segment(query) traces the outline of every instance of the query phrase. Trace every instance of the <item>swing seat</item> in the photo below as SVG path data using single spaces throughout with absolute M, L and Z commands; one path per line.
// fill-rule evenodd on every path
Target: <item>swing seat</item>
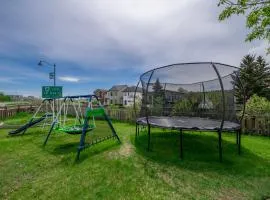
M 93 117 L 100 117 L 105 115 L 105 112 L 104 108 L 97 108 L 93 109 L 87 109 L 86 111 L 86 115 L 88 118 Z
M 83 125 L 75 125 L 71 126 L 67 126 L 58 128 L 57 130 L 64 132 L 68 134 L 72 134 L 73 135 L 78 134 L 82 134 L 83 129 Z M 96 127 L 93 125 L 89 125 L 86 131 L 87 132 L 91 131 Z

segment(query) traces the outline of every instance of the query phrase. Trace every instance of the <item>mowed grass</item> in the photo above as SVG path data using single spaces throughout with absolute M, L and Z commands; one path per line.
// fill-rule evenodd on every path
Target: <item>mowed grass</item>
M 116 140 L 109 140 L 91 147 L 81 153 L 81 158 L 79 162 L 75 162 L 76 151 L 81 135 L 70 135 L 58 132 L 54 132 L 45 147 L 42 146 L 47 132 L 40 127 L 30 128 L 24 136 L 7 137 L 8 129 L 0 129 L 0 199 L 139 199 L 262 199 L 270 196 L 270 137 L 242 136 L 242 154 L 238 156 L 235 141 L 235 134 L 223 133 L 223 163 L 218 162 L 217 137 L 216 133 L 202 132 L 184 132 L 184 160 L 179 159 L 179 133 L 157 129 L 153 129 L 151 152 L 146 152 L 147 138 L 146 132 L 142 130 L 139 137 L 135 140 L 135 126 L 130 124 L 115 122 L 114 126 L 122 142 L 120 145 Z M 94 135 L 105 135 L 110 133 L 106 123 L 97 120 L 97 128 Z M 7 123 L 27 121 L 28 116 L 22 116 L 7 120 Z M 88 136 L 87 141 L 92 138 Z

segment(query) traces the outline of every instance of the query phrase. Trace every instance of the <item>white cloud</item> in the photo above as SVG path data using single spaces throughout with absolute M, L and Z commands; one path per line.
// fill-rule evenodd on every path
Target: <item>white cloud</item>
M 268 48 L 270 44 L 266 41 L 261 41 L 257 46 L 253 47 L 249 50 L 249 53 L 263 56 L 270 62 L 270 56 L 268 56 L 266 55 L 267 51 L 267 47 Z
M 13 3 L 9 2 L 0 8 L 2 18 L 7 23 L 2 23 L 0 31 L 3 39 L 0 44 L 10 51 L 16 49 L 18 44 L 28 46 L 37 54 L 43 52 L 39 55 L 55 60 L 76 63 L 85 68 L 93 68 L 103 66 L 103 68 L 115 69 L 122 67 L 136 68 L 143 70 L 157 66 L 178 62 L 199 61 L 219 61 L 231 64 L 238 64 L 241 58 L 253 45 L 244 43 L 245 33 L 244 19 L 238 17 L 230 19 L 226 22 L 221 23 L 217 20 L 219 11 L 216 1 L 186 0 L 178 1 L 152 0 L 146 1 L 142 0 L 126 1 L 119 0 L 111 1 L 102 0 L 96 1 L 76 1 L 72 0 L 66 1 L 57 1 L 53 0 L 43 1 L 26 0 Z M 134 59 L 140 63 L 135 65 L 123 63 L 126 57 Z
M 0 77 L 0 83 L 15 83 L 14 79 L 11 77 Z
M 58 78 L 62 81 L 69 82 L 79 82 L 80 80 L 80 79 L 76 77 L 67 76 L 63 76 Z

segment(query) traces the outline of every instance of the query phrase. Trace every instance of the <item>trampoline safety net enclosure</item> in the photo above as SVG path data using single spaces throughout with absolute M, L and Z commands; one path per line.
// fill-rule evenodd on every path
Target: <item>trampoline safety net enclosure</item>
M 142 98 L 138 98 L 134 96 L 135 104 L 140 106 L 134 106 L 137 117 L 137 127 L 141 125 L 147 125 L 148 129 L 148 151 L 150 146 L 151 127 L 157 127 L 175 129 L 180 131 L 181 139 L 183 130 L 201 130 L 214 131 L 218 133 L 219 150 L 220 162 L 222 159 L 222 142 L 221 138 L 223 130 L 235 132 L 237 139 L 238 151 L 240 154 L 240 142 L 241 122 L 242 116 L 237 115 L 237 111 L 242 109 L 243 104 L 237 104 L 236 92 L 244 97 L 244 90 L 238 75 L 239 73 L 239 68 L 225 64 L 208 62 L 203 62 L 199 63 L 183 63 L 170 65 L 153 69 L 142 74 L 137 86 L 136 91 L 142 90 Z M 138 133 L 138 129 L 136 129 L 136 137 Z M 182 150 L 179 156 L 183 156 Z M 182 145 L 182 139 L 179 143 Z

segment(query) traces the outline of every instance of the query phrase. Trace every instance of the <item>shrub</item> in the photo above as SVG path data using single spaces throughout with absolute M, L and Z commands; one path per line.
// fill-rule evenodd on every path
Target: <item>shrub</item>
M 192 102 L 186 99 L 182 99 L 184 100 L 181 100 L 176 103 L 175 104 L 173 107 L 172 113 L 173 115 L 177 115 L 179 113 L 186 112 L 190 112 L 192 110 L 193 104 L 191 103 Z
M 259 97 L 259 96 L 255 94 L 247 101 L 246 106 L 246 114 L 251 115 L 261 115 L 266 114 L 270 115 L 270 101 L 269 101 L 264 97 Z

